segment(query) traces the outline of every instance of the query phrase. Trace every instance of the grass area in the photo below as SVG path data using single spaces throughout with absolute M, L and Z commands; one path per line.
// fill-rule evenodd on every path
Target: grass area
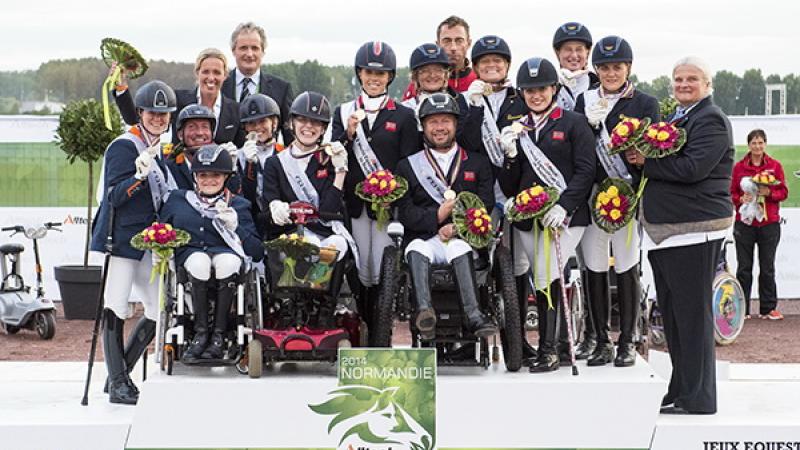
M 72 165 L 66 162 L 65 154 L 53 143 L 0 143 L 0 189 L 0 206 L 85 206 L 87 191 L 86 178 L 88 174 L 87 164 L 79 161 Z M 794 171 L 800 169 L 800 146 L 768 146 L 768 153 L 781 162 L 786 173 L 786 179 L 789 189 L 789 198 L 783 205 L 789 207 L 800 207 L 800 180 L 792 175 Z M 740 160 L 746 151 L 746 146 L 737 146 L 736 160 Z M 94 187 L 100 171 L 100 163 L 94 165 Z

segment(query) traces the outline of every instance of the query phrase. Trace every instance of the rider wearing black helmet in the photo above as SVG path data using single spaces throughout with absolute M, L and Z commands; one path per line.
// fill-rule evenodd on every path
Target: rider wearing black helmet
M 175 190 L 161 210 L 162 221 L 191 234 L 191 241 L 175 251 L 175 264 L 185 268 L 190 279 L 194 317 L 194 337 L 181 359 L 189 364 L 198 360 L 217 360 L 223 358 L 228 316 L 235 294 L 236 285 L 235 280 L 241 269 L 250 261 L 260 261 L 263 257 L 263 247 L 257 234 L 250 211 L 250 203 L 242 197 L 234 194 L 224 187 L 233 172 L 233 164 L 229 153 L 217 144 L 209 144 L 197 149 L 192 162 L 193 190 Z M 209 323 L 208 287 L 211 283 L 216 284 L 216 302 L 213 317 Z
M 558 96 L 559 105 L 564 109 L 569 110 L 574 109 L 575 102 L 579 94 L 590 88 L 596 87 L 598 80 L 597 76 L 588 69 L 588 59 L 593 43 L 591 34 L 586 26 L 577 22 L 567 22 L 559 27 L 555 32 L 552 43 L 559 65 L 559 81 L 562 86 Z
M 191 160 L 198 148 L 204 145 L 212 143 L 213 134 L 216 124 L 216 118 L 211 110 L 204 106 L 196 104 L 191 104 L 180 110 L 176 123 L 176 128 L 179 144 L 172 147 L 172 151 L 168 153 L 167 165 L 173 176 L 179 189 L 193 189 L 193 179 L 191 171 Z
M 517 85 L 522 93 L 528 112 L 518 125 L 505 127 L 501 134 L 501 144 L 505 154 L 505 161 L 499 177 L 499 183 L 511 206 L 517 194 L 535 185 L 555 187 L 560 193 L 559 199 L 537 224 L 530 220 L 513 224 L 513 247 L 518 288 L 524 281 L 530 268 L 535 267 L 534 279 L 539 317 L 540 334 L 538 356 L 531 368 L 532 373 L 558 370 L 560 360 L 556 355 L 556 322 L 562 296 L 558 276 L 565 267 L 557 265 L 558 257 L 548 257 L 545 245 L 550 229 L 559 234 L 562 265 L 573 254 L 585 228 L 589 223 L 588 200 L 595 173 L 594 137 L 584 117 L 559 107 L 556 98 L 559 87 L 558 74 L 552 63 L 542 58 L 530 58 L 520 66 L 517 76 Z M 533 226 L 546 228 L 547 233 L 541 232 L 535 242 L 532 230 Z M 563 228 L 568 228 L 568 232 L 561 233 Z
M 463 306 L 468 329 L 479 337 L 488 337 L 496 332 L 496 328 L 479 309 L 473 261 L 473 250 L 469 244 L 457 236 L 451 216 L 457 193 L 463 191 L 475 193 L 482 199 L 489 213 L 494 205 L 494 181 L 490 163 L 483 154 L 466 151 L 456 143 L 456 124 L 460 112 L 457 102 L 447 93 L 435 93 L 425 99 L 419 109 L 426 144 L 422 150 L 401 161 L 396 172 L 408 181 L 409 190 L 398 202 L 399 218 L 405 228 L 405 235 L 409 244 L 405 251 L 417 304 L 415 322 L 422 339 L 434 339 L 437 315 L 432 306 L 429 279 L 431 264 L 451 264 L 456 279 L 459 297 Z

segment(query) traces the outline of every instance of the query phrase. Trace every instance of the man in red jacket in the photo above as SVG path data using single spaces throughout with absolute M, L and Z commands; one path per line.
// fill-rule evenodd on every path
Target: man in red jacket
M 477 77 L 470 65 L 470 61 L 466 56 L 472 44 L 469 32 L 469 26 L 465 20 L 456 16 L 450 16 L 438 25 L 436 44 L 445 50 L 450 61 L 451 69 L 448 84 L 456 93 L 464 92 Z M 417 96 L 413 80 L 406 89 L 403 95 L 403 101 Z
M 779 162 L 766 154 L 766 136 L 764 130 L 756 129 L 748 133 L 748 153 L 734 165 L 731 188 L 732 200 L 736 209 L 736 221 L 734 225 L 734 234 L 737 257 L 737 278 L 742 286 L 746 301 L 746 316 L 750 316 L 749 304 L 751 291 L 754 247 L 758 245 L 759 261 L 759 302 L 760 316 L 764 319 L 779 320 L 784 318 L 777 310 L 777 294 L 774 263 L 776 251 L 780 238 L 780 226 L 779 203 L 788 198 L 788 189 L 785 181 L 783 168 Z M 742 177 L 754 177 L 761 174 L 767 175 L 767 180 L 774 180 L 772 186 L 757 179 L 753 180 L 758 187 L 757 196 L 763 198 L 761 214 L 749 224 L 742 220 L 739 210 L 740 205 L 752 202 L 754 195 L 744 191 L 741 185 Z

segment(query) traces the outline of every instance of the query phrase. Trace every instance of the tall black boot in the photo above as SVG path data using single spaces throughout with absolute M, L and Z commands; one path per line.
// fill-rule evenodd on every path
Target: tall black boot
M 527 341 L 527 332 L 526 328 L 529 290 L 529 278 L 527 274 L 515 277 L 521 324 L 523 351 L 522 355 L 524 362 L 528 363 L 537 356 L 537 350 Z
M 209 335 L 208 330 L 208 282 L 189 276 L 192 299 L 192 303 L 194 312 L 194 321 L 193 326 L 194 332 L 194 336 L 189 346 L 182 356 L 183 361 L 190 363 L 197 361 L 205 350 L 208 344 Z
M 123 343 L 123 334 L 124 320 L 117 317 L 115 313 L 108 308 L 103 311 L 104 326 L 103 335 L 104 354 L 109 378 L 109 400 L 111 403 L 132 404 L 136 404 L 138 400 L 138 394 L 129 378 L 124 356 Z
M 416 304 L 416 312 L 415 325 L 423 340 L 430 340 L 435 338 L 436 318 L 435 311 L 432 306 L 430 286 L 430 274 L 431 264 L 429 259 L 421 253 L 414 251 L 410 251 L 406 257 L 410 271 L 413 291 Z
M 617 350 L 617 354 L 613 364 L 618 367 L 625 367 L 635 365 L 636 353 L 633 339 L 637 324 L 639 315 L 640 292 L 638 267 L 635 266 L 627 271 L 617 275 L 617 289 L 619 301 L 620 323 L 620 333 Z
M 475 277 L 473 260 L 471 252 L 453 259 L 451 263 L 457 286 L 459 297 L 465 313 L 468 329 L 479 338 L 488 337 L 498 332 L 496 326 L 489 320 L 486 317 L 480 309 L 477 297 L 478 293 L 477 281 Z
M 554 371 L 559 369 L 559 360 L 556 354 L 556 336 L 557 330 L 558 312 L 561 308 L 561 291 L 559 281 L 554 281 L 550 286 L 550 290 L 553 307 L 552 310 L 548 305 L 548 301 L 544 291 L 542 290 L 536 292 L 537 302 L 537 309 L 539 316 L 539 340 L 538 355 L 535 363 L 530 368 L 530 372 L 536 373 Z
M 588 283 L 588 268 L 581 271 L 583 291 L 582 294 L 582 305 L 585 312 L 583 337 L 576 350 L 576 359 L 581 360 L 588 359 L 595 349 L 597 345 L 597 339 L 594 324 L 594 319 L 589 304 Z
M 229 313 L 235 296 L 237 286 L 236 282 L 237 274 L 224 279 L 217 280 L 217 297 L 215 307 L 213 330 L 211 337 L 210 342 L 201 356 L 201 359 L 222 359 L 224 356 L 224 340 L 227 329 Z
M 143 316 L 137 323 L 134 329 L 130 334 L 124 350 L 124 357 L 127 371 L 130 374 L 139 359 L 143 354 L 145 350 L 154 337 L 156 329 L 156 322 Z M 107 393 L 109 381 L 107 377 L 105 383 L 104 392 Z M 139 392 L 138 388 L 131 382 L 132 389 L 138 394 Z
M 597 339 L 597 345 L 594 351 L 588 359 L 587 365 L 592 366 L 601 366 L 610 363 L 613 358 L 613 347 L 609 338 L 610 294 L 609 296 L 608 276 L 608 272 L 595 272 L 587 270 L 588 289 L 589 297 L 589 305 Z

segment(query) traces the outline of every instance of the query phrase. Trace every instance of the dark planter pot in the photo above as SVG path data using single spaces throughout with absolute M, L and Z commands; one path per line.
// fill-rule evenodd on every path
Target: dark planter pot
M 69 320 L 94 320 L 102 282 L 102 266 L 65 265 L 54 267 L 54 273 L 59 286 L 65 318 Z

